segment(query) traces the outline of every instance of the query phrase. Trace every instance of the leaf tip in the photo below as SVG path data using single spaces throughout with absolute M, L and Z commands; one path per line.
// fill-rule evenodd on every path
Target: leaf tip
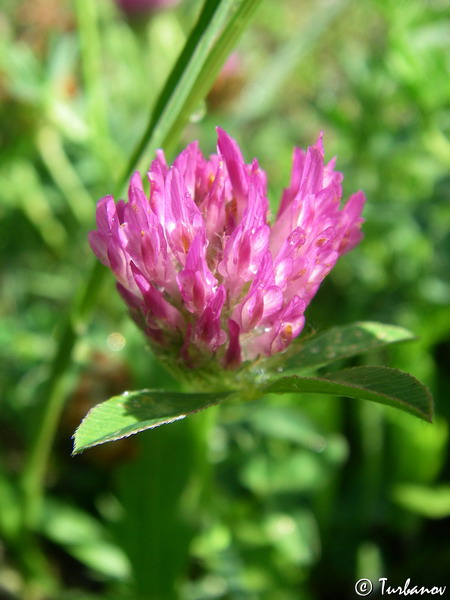
M 72 458 L 73 457 L 82 453 L 85 448 L 78 443 L 77 436 L 78 428 L 77 428 L 71 438 L 73 441 L 73 446 L 71 454 Z

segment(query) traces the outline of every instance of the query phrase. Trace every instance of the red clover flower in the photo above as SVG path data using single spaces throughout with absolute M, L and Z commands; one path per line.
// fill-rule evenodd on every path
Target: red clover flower
M 145 194 L 139 172 L 132 175 L 127 202 L 120 200 L 116 205 L 112 196 L 103 197 L 97 205 L 97 230 L 89 234 L 91 248 L 102 263 L 111 269 L 117 280 L 117 287 L 139 327 L 144 331 L 156 353 L 194 370 L 206 367 L 211 361 L 227 369 L 237 368 L 242 362 L 283 352 L 301 332 L 304 326 L 306 308 L 339 257 L 353 248 L 361 239 L 361 213 L 366 199 L 361 191 L 352 195 L 344 206 L 340 207 L 342 174 L 334 170 L 334 160 L 324 165 L 322 137 L 305 152 L 295 147 L 290 185 L 284 190 L 276 219 L 270 221 L 265 174 L 256 160 L 246 165 L 237 143 L 219 128 L 217 153 L 205 159 L 194 141 L 179 155 L 171 167 L 167 166 L 163 151 L 159 150 L 149 170 L 150 195 Z

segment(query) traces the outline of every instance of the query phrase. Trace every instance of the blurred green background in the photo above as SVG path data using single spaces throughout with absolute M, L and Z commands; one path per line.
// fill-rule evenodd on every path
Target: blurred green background
M 387 577 L 392 585 L 402 585 L 409 576 L 418 585 L 446 585 L 450 568 L 450 473 L 448 425 L 450 414 L 450 138 L 450 9 L 447 0 L 320 0 L 316 2 L 265 0 L 207 98 L 192 115 L 178 148 L 197 138 L 205 154 L 215 151 L 215 126 L 220 125 L 241 144 L 247 163 L 256 155 L 269 177 L 269 198 L 274 209 L 289 178 L 292 147 L 313 144 L 322 129 L 327 160 L 337 154 L 346 196 L 360 188 L 367 194 L 363 242 L 335 267 L 308 310 L 306 332 L 365 319 L 409 327 L 418 340 L 364 356 L 348 364 L 384 364 L 408 371 L 431 388 L 437 407 L 433 426 L 387 408 L 344 399 L 306 395 L 302 403 L 286 395 L 243 406 L 222 406 L 178 423 L 71 457 L 71 434 L 91 406 L 125 389 L 176 386 L 147 350 L 108 277 L 91 321 L 83 333 L 65 382 L 67 401 L 46 477 L 47 492 L 36 538 L 28 540 L 17 535 L 20 512 L 19 480 L 35 425 L 39 394 L 55 349 L 55 331 L 93 263 L 86 233 L 95 226 L 95 201 L 113 190 L 114 182 L 146 126 L 149 112 L 197 17 L 201 4 L 195 0 L 132 17 L 107 0 L 3 0 L 0 12 L 0 250 L 1 254 L 0 555 L 0 599 L 111 600 L 213 600 L 324 600 L 353 596 L 356 579 Z M 39 542 L 41 566 L 34 570 L 35 585 L 23 588 L 28 550 Z

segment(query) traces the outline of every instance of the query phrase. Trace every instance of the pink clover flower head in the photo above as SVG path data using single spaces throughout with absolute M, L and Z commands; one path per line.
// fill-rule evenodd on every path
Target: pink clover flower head
M 342 175 L 334 170 L 334 160 L 325 165 L 321 135 L 315 145 L 304 151 L 295 147 L 290 185 L 283 192 L 278 213 L 274 219 L 270 219 L 265 176 L 256 159 L 246 165 L 237 143 L 219 128 L 217 153 L 206 159 L 199 150 L 196 142 L 189 145 L 169 168 L 162 151 L 158 151 L 148 173 L 150 193 L 146 195 L 138 172 L 131 178 L 127 202 L 121 200 L 116 204 L 111 196 L 102 197 L 97 206 L 97 230 L 89 234 L 90 245 L 99 260 L 114 272 L 118 289 L 128 306 L 134 319 L 143 330 L 157 353 L 193 369 L 205 367 L 212 361 L 228 369 L 238 368 L 243 362 L 285 351 L 303 329 L 305 309 L 340 256 L 354 247 L 361 239 L 361 213 L 366 199 L 361 191 L 353 195 L 343 207 L 340 203 Z

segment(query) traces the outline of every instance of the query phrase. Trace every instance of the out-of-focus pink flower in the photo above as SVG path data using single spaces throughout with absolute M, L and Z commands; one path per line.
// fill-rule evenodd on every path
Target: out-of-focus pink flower
M 154 10 L 169 7 L 178 4 L 180 0 L 116 0 L 116 2 L 122 9 L 125 13 L 131 15 L 135 14 L 140 13 L 150 12 Z
M 246 165 L 237 143 L 219 128 L 217 154 L 205 159 L 194 141 L 179 155 L 171 167 L 167 166 L 163 152 L 159 151 L 149 170 L 150 196 L 145 195 L 139 173 L 134 173 L 129 187 L 128 202 L 120 201 L 116 204 L 111 196 L 102 197 L 97 206 L 97 230 L 89 234 L 90 245 L 97 257 L 114 272 L 119 290 L 129 307 L 132 315 L 159 353 L 173 358 L 192 368 L 202 367 L 214 358 L 225 368 L 236 368 L 244 361 L 284 351 L 303 329 L 305 310 L 324 278 L 334 266 L 339 256 L 353 248 L 360 240 L 361 214 L 365 200 L 363 192 L 352 195 L 344 207 L 340 206 L 342 175 L 334 170 L 334 160 L 324 165 L 322 137 L 305 152 L 295 148 L 290 186 L 284 190 L 278 212 L 272 223 L 269 219 L 265 174 L 256 160 Z
M 238 52 L 233 52 L 228 58 L 215 81 L 206 98 L 207 102 L 209 108 L 215 111 L 219 111 L 223 109 L 227 109 L 239 95 L 246 81 L 246 74 L 242 59 Z

